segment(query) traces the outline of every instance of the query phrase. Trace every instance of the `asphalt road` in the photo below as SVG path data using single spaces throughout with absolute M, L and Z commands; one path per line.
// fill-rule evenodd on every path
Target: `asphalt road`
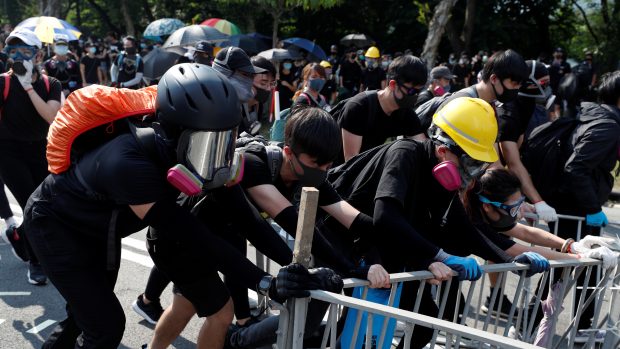
M 50 334 L 57 323 L 65 318 L 64 301 L 53 285 L 38 286 L 30 285 L 26 279 L 27 265 L 14 257 L 8 245 L 0 244 L 0 349 L 29 348 L 38 348 Z M 145 247 L 145 232 L 141 231 L 123 240 L 121 269 L 115 290 L 118 298 L 126 310 L 126 328 L 120 348 L 138 348 L 152 337 L 154 326 L 143 320 L 131 308 L 131 304 L 139 294 L 143 292 L 152 264 Z M 173 344 L 172 348 L 194 348 L 198 332 L 202 321 L 195 316 L 182 334 Z M 605 208 L 610 220 L 620 221 L 620 208 Z M 171 301 L 171 286 L 162 295 L 162 306 L 167 306 Z M 611 227 L 607 232 L 618 235 L 619 230 L 615 227 Z M 20 211 L 12 197 L 10 199 L 15 212 Z M 248 255 L 253 259 L 254 253 L 250 248 Z M 4 229 L 4 223 L 0 221 L 0 229 Z M 15 216 L 21 221 L 21 213 Z M 272 265 L 272 270 L 278 266 Z

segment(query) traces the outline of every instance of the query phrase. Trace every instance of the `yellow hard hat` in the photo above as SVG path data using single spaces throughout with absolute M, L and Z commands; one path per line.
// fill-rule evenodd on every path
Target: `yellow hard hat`
M 498 128 L 494 110 L 489 103 L 479 98 L 461 97 L 453 100 L 448 103 L 433 116 L 433 123 L 449 136 L 464 152 L 472 158 L 481 161 L 491 163 L 498 160 L 498 155 L 494 146 L 497 138 Z
M 374 46 L 370 46 L 372 47 L 369 47 L 365 54 L 366 57 L 371 58 L 380 58 L 380 53 L 378 48 Z
M 330 62 L 324 60 L 320 62 L 320 66 L 324 68 L 332 68 L 332 64 L 331 66 Z

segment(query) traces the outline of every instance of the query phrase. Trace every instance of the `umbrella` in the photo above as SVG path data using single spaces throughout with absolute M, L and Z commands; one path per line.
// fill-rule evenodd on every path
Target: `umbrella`
M 153 50 L 143 57 L 143 74 L 146 79 L 153 80 L 159 79 L 168 69 L 174 65 L 177 59 L 182 56 L 176 53 L 164 50 L 158 47 L 154 47 Z
M 191 25 L 178 29 L 172 33 L 162 46 L 166 50 L 175 52 L 180 54 L 184 54 L 186 50 L 183 48 L 189 46 L 194 46 L 198 41 L 219 42 L 227 40 L 229 36 L 220 32 L 213 28 L 201 25 Z
M 363 48 L 369 46 L 374 42 L 371 38 L 364 34 L 349 34 L 345 36 L 340 40 L 340 44 L 344 46 L 352 46 L 360 48 Z
M 263 57 L 271 61 L 275 61 L 294 60 L 300 58 L 299 52 L 296 52 L 284 49 L 274 48 L 258 53 L 258 55 Z
M 202 22 L 201 25 L 205 25 L 216 29 L 225 34 L 230 35 L 236 35 L 241 34 L 241 30 L 236 25 L 231 22 L 224 19 L 215 18 L 211 18 Z
M 53 17 L 41 16 L 39 17 L 31 17 L 19 23 L 15 28 L 24 28 L 29 29 L 34 32 L 41 41 L 45 43 L 53 43 L 55 35 L 60 34 L 67 35 L 69 41 L 78 40 L 82 33 L 75 27 L 63 20 Z
M 291 38 L 283 40 L 286 46 L 294 46 L 303 49 L 308 52 L 309 55 L 314 57 L 315 59 L 319 61 L 323 60 L 327 60 L 327 56 L 321 47 L 317 45 L 313 42 L 307 39 L 294 37 L 295 38 Z
M 171 34 L 175 31 L 185 26 L 183 22 L 177 19 L 173 18 L 163 18 L 152 22 L 147 26 L 142 36 L 146 39 L 157 41 L 162 41 L 162 36 L 166 36 Z
M 561 290 L 562 286 L 561 282 L 557 282 L 551 286 L 551 292 L 549 292 L 547 299 L 541 303 L 543 312 L 543 317 L 539 324 L 537 334 L 533 344 L 542 347 L 547 347 L 550 339 L 554 336 L 557 319 L 560 313 L 563 311 Z
M 252 55 L 265 50 L 269 48 L 270 46 L 262 40 L 254 38 L 248 35 L 244 34 L 240 34 L 231 36 L 228 40 L 221 43 L 217 46 L 223 47 L 232 46 L 238 47 L 242 49 L 251 56 Z

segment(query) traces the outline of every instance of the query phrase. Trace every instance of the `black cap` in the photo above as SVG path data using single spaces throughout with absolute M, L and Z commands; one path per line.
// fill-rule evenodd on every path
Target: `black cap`
M 203 52 L 211 54 L 211 53 L 213 50 L 213 45 L 206 41 L 200 41 L 195 44 L 195 51 L 199 52 Z
M 557 52 L 564 53 L 564 51 L 562 47 L 557 47 L 554 52 Z
M 216 56 L 214 63 L 230 70 L 233 71 L 239 70 L 245 72 L 253 74 L 257 74 L 266 72 L 266 70 L 262 68 L 256 67 L 252 65 L 249 56 L 241 48 L 235 47 L 230 46 L 219 51 Z

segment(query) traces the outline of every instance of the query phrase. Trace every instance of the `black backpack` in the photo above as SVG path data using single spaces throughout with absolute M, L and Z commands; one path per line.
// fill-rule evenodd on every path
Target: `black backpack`
M 236 148 L 243 152 L 249 152 L 260 156 L 263 151 L 266 153 L 266 159 L 270 171 L 272 182 L 275 182 L 278 175 L 283 161 L 282 152 L 282 143 L 267 141 L 264 137 L 259 135 L 255 136 L 252 136 L 245 132 L 243 132 L 236 141 Z
M 572 152 L 571 141 L 571 136 L 579 123 L 577 119 L 564 117 L 560 117 L 554 121 L 543 124 L 535 128 L 530 134 L 522 148 L 522 161 L 531 176 L 533 184 L 543 199 L 547 200 L 557 192 L 560 186 L 560 179 L 566 163 Z

